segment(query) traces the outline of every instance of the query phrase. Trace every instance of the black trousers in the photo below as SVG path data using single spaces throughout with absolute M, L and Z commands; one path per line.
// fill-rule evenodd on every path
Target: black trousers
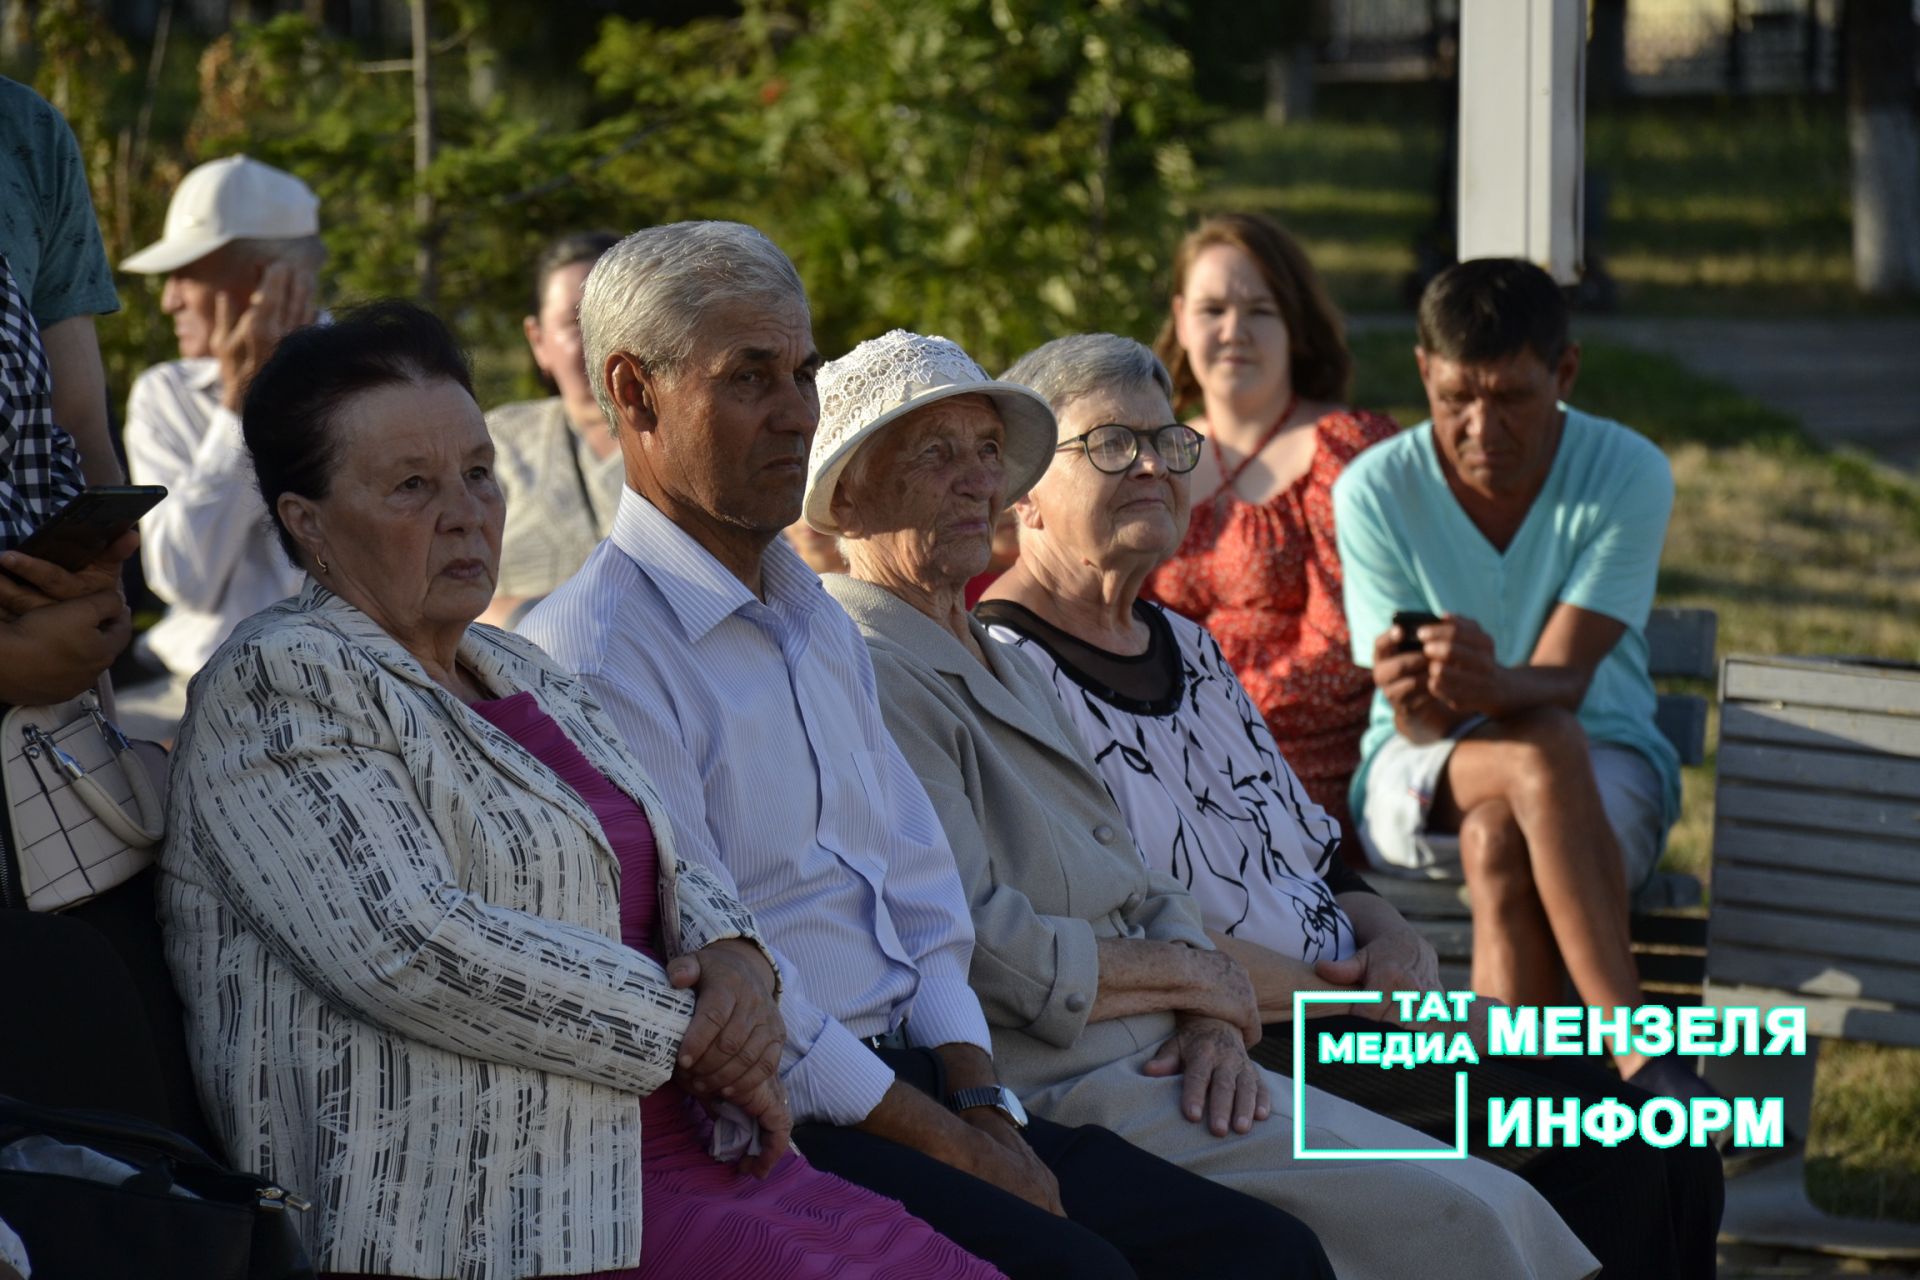
M 1320 1280 L 1334 1274 L 1317 1239 L 1306 1225 L 1277 1208 L 1184 1171 L 1097 1126 L 1069 1128 L 1035 1117 L 1024 1134 L 1036 1153 L 1056 1176 L 1067 1218 L 1055 1217 L 1010 1193 L 911 1148 L 850 1128 L 817 1123 L 796 1126 L 793 1140 L 813 1165 L 892 1199 L 969 1251 L 1019 1280 L 1108 1280 L 1197 1277 Z M 939 1058 L 929 1050 L 875 1050 L 902 1081 L 940 1100 L 947 1093 Z
M 1521 1176 L 1553 1206 L 1573 1232 L 1603 1264 L 1603 1276 L 1655 1280 L 1708 1280 L 1716 1274 L 1716 1240 L 1724 1198 L 1721 1158 L 1713 1147 L 1656 1149 L 1636 1136 L 1608 1149 L 1583 1139 L 1580 1147 L 1492 1148 L 1486 1144 L 1489 1098 L 1578 1097 L 1584 1106 L 1611 1096 L 1637 1109 L 1652 1096 L 1624 1083 L 1596 1062 L 1577 1058 L 1489 1058 L 1476 1065 L 1424 1065 L 1387 1070 L 1375 1065 L 1317 1063 L 1310 1039 L 1306 1067 L 1308 1083 L 1451 1145 L 1455 1139 L 1455 1073 L 1469 1073 L 1469 1146 L 1472 1154 Z M 1292 1076 L 1292 1023 L 1269 1024 L 1251 1056 L 1276 1073 Z M 1381 1031 L 1381 1024 L 1351 1015 L 1313 1019 L 1308 1034 Z

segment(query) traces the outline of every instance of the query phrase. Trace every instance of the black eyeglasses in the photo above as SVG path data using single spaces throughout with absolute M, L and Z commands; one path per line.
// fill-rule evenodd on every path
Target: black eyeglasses
M 1150 440 L 1155 453 L 1170 472 L 1184 475 L 1196 466 L 1201 453 L 1202 436 L 1184 423 L 1144 429 L 1109 423 L 1099 425 L 1060 444 L 1056 452 L 1078 445 L 1082 447 L 1090 463 L 1102 473 L 1120 474 L 1130 469 L 1139 456 L 1142 438 Z

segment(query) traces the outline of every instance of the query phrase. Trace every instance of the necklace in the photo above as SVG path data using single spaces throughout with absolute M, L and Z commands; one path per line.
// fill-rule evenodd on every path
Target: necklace
M 1229 472 L 1216 435 L 1209 434 L 1208 439 L 1216 461 L 1216 465 L 1223 478 L 1220 484 L 1209 498 L 1209 502 L 1229 491 L 1248 467 L 1278 435 L 1298 406 L 1299 398 L 1297 392 L 1291 394 L 1283 410 L 1255 444 Z

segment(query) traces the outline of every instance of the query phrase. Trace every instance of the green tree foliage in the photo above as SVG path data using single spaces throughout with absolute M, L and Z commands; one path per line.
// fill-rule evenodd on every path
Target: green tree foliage
M 517 331 L 539 246 L 557 233 L 595 225 L 621 230 L 688 217 L 733 217 L 760 226 L 796 260 L 813 298 L 818 345 L 830 356 L 894 325 L 947 333 L 996 369 L 1041 340 L 1092 327 L 1149 335 L 1162 305 L 1154 286 L 1197 184 L 1188 142 L 1200 123 L 1188 57 L 1163 34 L 1163 0 L 749 0 L 738 14 L 659 26 L 610 18 L 579 62 L 580 78 L 548 95 L 498 67 L 490 0 L 435 0 L 437 156 L 426 178 L 436 199 L 441 309 L 479 354 L 483 396 L 528 391 Z M 87 148 L 103 222 L 120 209 L 108 251 L 118 257 L 157 235 L 171 187 L 192 164 L 240 150 L 301 175 L 321 196 L 331 302 L 415 290 L 411 78 L 296 14 L 237 29 L 201 52 L 187 123 L 137 149 L 124 140 L 156 83 L 83 0 L 47 0 L 40 13 L 38 85 L 67 84 L 67 111 Z M 112 382 L 122 391 L 139 367 L 172 354 L 156 281 L 122 277 L 126 316 L 102 323 Z
M 1149 22 L 1152 6 L 1120 0 L 1080 4 L 1041 0 L 832 0 L 798 12 L 757 3 L 735 24 L 740 52 L 727 69 L 716 144 L 723 180 L 709 189 L 719 210 L 761 226 L 796 259 L 814 300 L 817 342 L 831 355 L 894 325 L 946 332 L 996 368 L 1050 336 L 1094 327 L 1145 334 L 1158 317 L 1152 285 L 1196 185 L 1188 139 L 1198 120 L 1187 58 Z M 613 65 L 612 49 L 636 53 L 645 31 L 615 23 L 608 25 L 591 65 Z M 603 73 L 602 92 L 622 90 Z

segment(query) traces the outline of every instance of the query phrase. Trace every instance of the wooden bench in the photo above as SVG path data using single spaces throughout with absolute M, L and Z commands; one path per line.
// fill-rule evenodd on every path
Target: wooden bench
M 1833 660 L 1729 657 L 1723 668 L 1705 1003 L 1723 1007 L 1805 1006 L 1810 1039 L 1807 1057 L 1707 1058 L 1706 1075 L 1727 1096 L 1782 1097 L 1790 1134 L 1808 1134 L 1819 1036 L 1920 1047 L 1920 669 Z M 1731 1240 L 1893 1259 L 1920 1259 L 1920 1226 L 1838 1219 L 1817 1211 L 1805 1194 L 1803 1154 L 1729 1180 L 1723 1235 Z
M 1703 972 L 1706 935 L 1701 883 L 1691 875 L 1658 872 L 1636 896 L 1630 922 L 1637 967 L 1649 998 L 1671 1004 L 1697 1004 Z M 1467 887 L 1457 874 L 1439 879 L 1405 877 L 1370 869 L 1364 873 L 1370 883 L 1433 943 L 1439 956 L 1443 981 L 1450 987 L 1468 987 L 1473 931 Z M 1717 616 L 1710 610 L 1656 608 L 1646 627 L 1650 671 L 1656 679 L 1710 679 L 1714 673 Z M 1659 696 L 1655 722 L 1686 764 L 1699 764 L 1705 756 L 1707 701 L 1697 694 L 1673 693 Z M 1452 836 L 1423 837 L 1430 846 L 1458 846 Z M 1457 867 L 1457 854 L 1448 860 Z

